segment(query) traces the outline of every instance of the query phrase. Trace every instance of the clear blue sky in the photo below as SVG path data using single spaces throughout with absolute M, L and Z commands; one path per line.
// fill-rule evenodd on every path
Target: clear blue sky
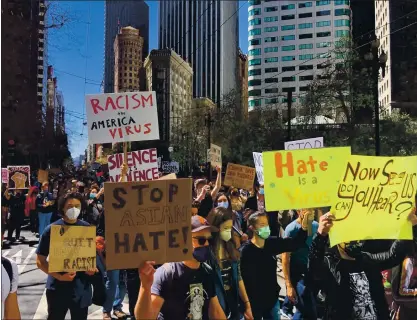
M 69 136 L 70 150 L 73 158 L 83 154 L 88 142 L 87 135 L 87 127 L 82 125 L 86 119 L 84 98 L 85 94 L 100 93 L 100 84 L 103 80 L 104 48 L 104 1 L 65 1 L 56 3 L 57 10 L 67 12 L 74 19 L 62 29 L 50 31 L 48 39 L 48 64 L 53 65 L 55 75 L 58 79 L 58 89 L 63 92 L 66 111 L 66 130 Z M 146 1 L 150 8 L 150 39 L 149 50 L 158 48 L 158 1 Z M 239 1 L 239 6 L 243 5 L 239 12 L 239 31 L 240 35 L 239 44 L 243 51 L 247 52 L 248 5 L 246 1 Z

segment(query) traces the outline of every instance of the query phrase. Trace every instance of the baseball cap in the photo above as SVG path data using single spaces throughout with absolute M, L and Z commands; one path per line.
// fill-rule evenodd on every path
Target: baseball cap
M 200 216 L 196 215 L 194 216 L 192 216 L 191 220 L 192 232 L 198 232 L 206 229 L 210 229 L 210 231 L 215 232 L 219 231 L 217 230 L 219 229 L 215 227 L 210 225 L 207 220 Z

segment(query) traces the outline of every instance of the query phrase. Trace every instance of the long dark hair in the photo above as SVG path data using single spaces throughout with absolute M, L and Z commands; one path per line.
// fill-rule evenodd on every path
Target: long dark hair
M 219 198 L 223 196 L 225 196 L 227 200 L 229 205 L 227 210 L 230 210 L 232 212 L 233 208 L 232 210 L 232 205 L 230 197 L 225 193 L 221 192 L 219 192 L 215 198 L 214 203 L 214 207 L 217 207 L 217 203 Z M 233 220 L 233 217 L 232 218 Z
M 218 262 L 221 263 L 219 255 L 221 246 L 223 248 L 225 253 L 228 260 L 236 261 L 239 260 L 239 253 L 234 242 L 233 238 L 226 242 L 221 239 L 219 232 L 212 232 L 213 239 L 210 241 L 210 245 L 215 256 Z M 207 221 L 213 226 L 220 230 L 220 225 L 225 222 L 229 220 L 233 220 L 233 211 L 222 207 L 217 207 L 212 209 L 207 217 Z

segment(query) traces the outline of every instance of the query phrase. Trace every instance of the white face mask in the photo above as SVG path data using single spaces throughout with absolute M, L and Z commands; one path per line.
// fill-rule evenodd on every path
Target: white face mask
M 231 230 L 225 230 L 220 232 L 220 237 L 222 240 L 227 242 L 228 241 L 232 238 Z
M 80 214 L 80 209 L 75 207 L 68 209 L 65 214 L 68 219 L 72 220 L 76 220 Z

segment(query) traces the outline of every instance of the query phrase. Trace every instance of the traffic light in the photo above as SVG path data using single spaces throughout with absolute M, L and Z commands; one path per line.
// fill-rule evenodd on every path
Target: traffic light
M 11 139 L 11 140 L 8 141 L 8 156 L 11 157 L 15 156 L 15 152 L 16 146 L 15 141 Z

